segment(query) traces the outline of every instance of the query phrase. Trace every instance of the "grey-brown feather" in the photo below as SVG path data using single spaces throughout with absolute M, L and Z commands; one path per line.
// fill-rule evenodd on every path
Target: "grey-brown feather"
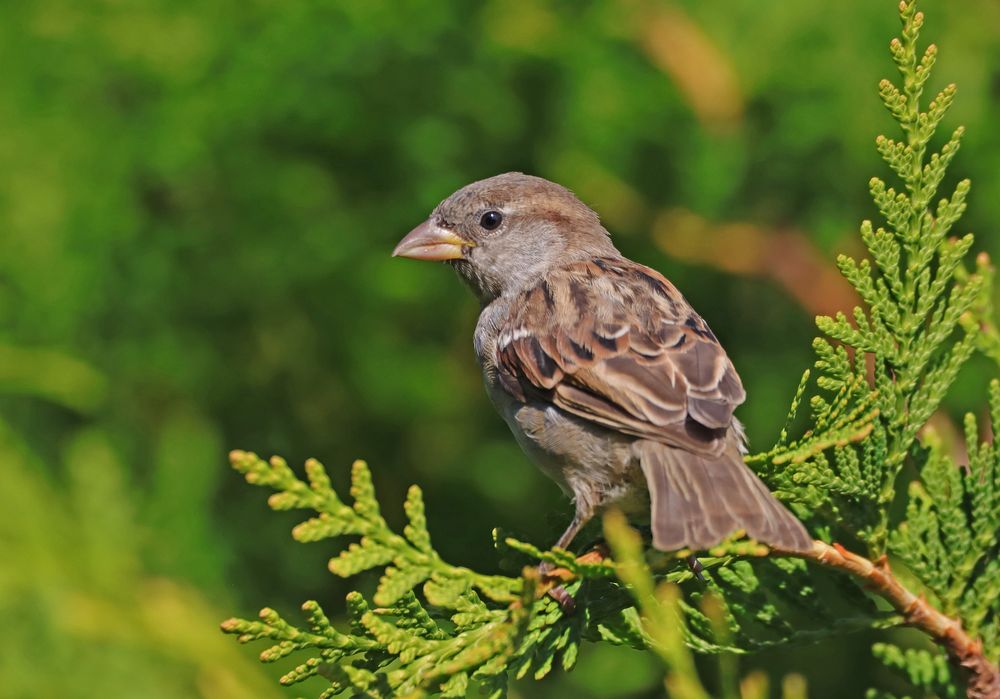
M 622 258 L 595 258 L 550 270 L 543 282 L 518 294 L 498 331 L 497 354 L 503 383 L 522 396 L 535 393 L 570 413 L 634 436 L 647 438 L 700 453 L 719 453 L 735 407 L 745 399 L 745 393 L 733 366 L 711 330 L 670 283 L 655 271 Z M 689 423 L 692 419 L 707 429 L 692 433 Z
M 641 441 L 636 445 L 649 489 L 651 502 L 651 520 L 654 547 L 663 550 L 686 548 L 701 550 L 710 548 L 735 531 L 742 529 L 753 538 L 788 550 L 803 551 L 810 549 L 813 543 L 801 522 L 779 503 L 760 480 L 743 462 L 734 439 L 730 438 L 728 448 L 718 457 L 698 455 L 651 441 Z

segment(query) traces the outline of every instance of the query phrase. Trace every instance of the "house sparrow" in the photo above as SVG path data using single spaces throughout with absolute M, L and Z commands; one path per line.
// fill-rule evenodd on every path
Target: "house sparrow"
M 746 398 L 741 380 L 713 332 L 670 282 L 656 271 L 621 256 L 596 214 L 564 187 L 538 177 L 509 172 L 465 186 L 436 206 L 429 219 L 400 240 L 392 255 L 424 260 L 447 261 L 478 297 L 482 308 L 473 340 L 488 394 L 525 452 L 574 500 L 575 516 L 555 545 L 565 549 L 591 517 L 610 505 L 651 523 L 653 545 L 660 550 L 708 550 L 738 529 L 764 543 L 787 551 L 806 551 L 813 545 L 807 531 L 743 462 L 744 433 L 732 412 Z

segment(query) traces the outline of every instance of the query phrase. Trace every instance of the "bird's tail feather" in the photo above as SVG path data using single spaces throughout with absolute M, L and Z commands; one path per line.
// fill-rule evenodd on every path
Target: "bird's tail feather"
M 639 443 L 641 463 L 651 497 L 651 523 L 655 548 L 667 551 L 685 548 L 704 550 L 716 545 L 736 530 L 745 530 L 750 537 L 771 546 L 790 551 L 806 551 L 812 548 L 812 540 L 802 523 L 772 495 L 764 484 L 743 462 L 735 446 L 718 456 L 699 455 L 650 441 Z

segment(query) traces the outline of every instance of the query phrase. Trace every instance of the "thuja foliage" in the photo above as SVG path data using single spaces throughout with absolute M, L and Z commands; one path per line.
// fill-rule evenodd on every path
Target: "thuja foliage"
M 521 576 L 484 575 L 444 562 L 431 546 L 420 489 L 412 486 L 403 507 L 408 521 L 401 535 L 391 530 L 382 516 L 367 465 L 359 460 L 352 466 L 351 504 L 345 503 L 335 491 L 323 466 L 313 459 L 307 462 L 303 481 L 277 456 L 265 461 L 251 453 L 235 451 L 230 458 L 250 483 L 276 489 L 268 502 L 273 509 L 309 509 L 317 514 L 293 528 L 293 537 L 303 543 L 345 536 L 358 538 L 328 563 L 332 573 L 346 578 L 374 568 L 384 570 L 371 603 L 354 591 L 347 598 L 348 627 L 337 630 L 316 601 L 303 604 L 304 625 L 297 625 L 270 608 L 262 610 L 257 620 L 229 619 L 222 628 L 244 642 L 267 640 L 272 644 L 260 653 L 262 662 L 272 662 L 298 652 L 302 662 L 280 679 L 283 684 L 294 684 L 319 674 L 330 683 L 320 696 L 331 697 L 347 691 L 359 696 L 386 697 L 438 692 L 443 696 L 464 696 L 472 683 L 495 697 L 504 696 L 510 680 L 528 675 L 540 680 L 557 666 L 569 671 L 576 662 L 582 641 L 601 642 L 655 650 L 681 668 L 693 667 L 683 643 L 707 651 L 752 649 L 781 642 L 784 634 L 808 638 L 828 633 L 823 628 L 868 625 L 878 614 L 856 590 L 854 603 L 867 605 L 870 617 L 846 621 L 824 605 L 814 589 L 789 590 L 778 572 L 793 561 L 759 560 L 757 570 L 735 557 L 760 556 L 767 551 L 752 541 L 729 541 L 702 561 L 711 586 L 685 602 L 677 598 L 661 616 L 672 623 L 644 624 L 628 584 L 651 577 L 649 565 L 632 554 L 618 562 L 596 558 L 592 561 L 561 550 L 544 551 L 510 538 L 497 543 L 502 548 L 554 564 L 572 580 L 565 589 L 577 599 L 577 611 L 568 614 L 551 597 L 535 595 L 540 580 L 532 567 Z M 657 580 L 671 584 L 690 581 L 695 575 L 677 559 L 687 554 L 683 551 L 655 562 Z M 641 588 L 635 593 L 647 608 L 657 608 L 663 601 Z M 612 538 L 621 551 L 635 534 L 629 530 Z M 698 686 L 688 673 L 671 674 L 682 684 Z M 799 629 L 783 618 L 797 613 L 804 621 Z M 722 594 L 730 597 L 725 609 L 714 598 Z M 746 644 L 719 646 L 719 637 Z M 689 616 L 691 629 L 676 620 Z
M 981 640 L 989 657 L 995 660 L 1000 653 L 1000 544 L 1000 449 L 992 440 L 981 442 L 975 416 L 969 413 L 965 418 L 965 448 L 969 464 L 958 465 L 939 435 L 929 429 L 923 436 L 919 455 L 921 480 L 910 483 L 905 520 L 890 535 L 889 548 L 923 583 L 927 594 L 932 595 L 937 608 L 950 616 L 960 619 L 965 629 Z M 990 435 L 1000 432 L 1000 382 L 993 380 L 989 388 Z
M 606 642 L 655 651 L 665 662 L 670 695 L 695 699 L 707 696 L 696 675 L 689 652 L 740 654 L 792 641 L 805 642 L 860 628 L 886 628 L 902 624 L 903 617 L 880 606 L 850 578 L 744 540 L 730 540 L 704 558 L 704 582 L 697 582 L 682 559 L 688 552 L 642 554 L 642 544 L 618 517 L 605 522 L 614 558 L 540 550 L 527 543 L 496 537 L 501 555 L 522 555 L 523 574 L 485 575 L 443 561 L 431 544 L 420 489 L 411 487 L 404 505 L 408 523 L 401 534 L 392 531 L 381 514 L 366 464 L 353 464 L 350 504 L 337 495 L 322 465 L 309 460 L 304 481 L 283 461 L 234 451 L 231 462 L 251 483 L 275 489 L 269 503 L 274 509 L 306 509 L 317 513 L 292 531 L 302 543 L 352 536 L 353 541 L 329 562 L 330 572 L 346 578 L 375 568 L 383 573 L 371 601 L 354 591 L 347 598 L 347 623 L 337 629 L 316 602 L 306 602 L 301 623 L 266 608 L 257 620 L 229 619 L 222 628 L 244 642 L 268 640 L 260 660 L 270 662 L 295 653 L 301 663 L 280 680 L 289 685 L 318 675 L 327 681 L 321 698 L 347 693 L 353 696 L 464 696 L 474 684 L 491 697 L 503 696 L 511 679 L 572 669 L 583 642 Z M 891 553 L 895 564 L 905 566 L 931 604 L 960 622 L 994 663 L 1000 653 L 1000 452 L 970 414 L 965 421 L 967 463 L 959 462 L 944 439 L 925 427 L 964 364 L 976 350 L 1000 360 L 1000 337 L 992 322 L 991 269 L 984 255 L 967 267 L 973 236 L 951 237 L 951 229 L 963 212 L 970 182 L 961 180 L 945 197 L 938 193 L 963 134 L 960 127 L 933 153 L 933 139 L 956 93 L 949 84 L 925 105 L 922 100 L 937 54 L 937 47 L 916 48 L 923 17 L 912 2 L 901 3 L 902 35 L 889 45 L 902 81 L 881 81 L 878 94 L 903 133 L 898 138 L 878 137 L 875 147 L 900 182 L 894 186 L 872 178 L 870 192 L 885 222 L 860 226 L 868 258 L 838 257 L 838 267 L 864 302 L 850 314 L 817 318 L 816 365 L 803 376 L 777 444 L 747 460 L 822 540 L 860 544 L 872 559 Z M 962 680 L 943 653 L 879 643 L 872 652 L 920 692 L 957 697 Z M 577 604 L 572 614 L 541 592 L 551 583 L 534 573 L 538 560 L 554 565 Z M 1000 427 L 1000 383 L 992 382 L 989 394 L 991 433 Z M 900 473 L 909 464 L 917 478 L 899 494 Z M 894 521 L 892 504 L 906 497 L 903 519 Z M 722 684 L 734 682 L 732 671 L 719 677 Z
M 487 576 L 444 562 L 432 548 L 419 487 L 411 487 L 404 507 L 408 520 L 402 536 L 392 531 L 381 516 L 367 465 L 359 461 L 352 466 L 351 505 L 345 504 L 331 486 L 323 466 L 314 460 L 306 464 L 308 483 L 299 479 L 282 459 L 273 458 L 267 463 L 251 453 L 233 452 L 232 463 L 251 483 L 276 489 L 269 502 L 274 509 L 305 508 L 319 513 L 293 529 L 293 537 L 304 542 L 349 535 L 360 538 L 330 561 L 330 571 L 345 578 L 373 568 L 385 568 L 371 603 L 355 592 L 347 597 L 349 628 L 339 632 L 315 602 L 303 604 L 307 627 L 297 628 L 271 609 L 262 610 L 259 621 L 229 620 L 222 626 L 226 632 L 238 634 L 241 643 L 266 638 L 274 643 L 260 655 L 265 663 L 305 650 L 306 660 L 280 680 L 289 685 L 320 673 L 331 683 L 321 696 L 333 696 L 345 690 L 376 697 L 406 695 L 422 690 L 439 691 L 442 696 L 464 696 L 471 680 L 487 690 L 490 696 L 503 696 L 509 679 L 532 673 L 537 680 L 549 673 L 556 662 L 566 671 L 574 666 L 581 641 L 587 640 L 646 647 L 640 620 L 627 595 L 609 592 L 616 585 L 612 563 L 583 563 L 564 551 L 543 552 L 510 539 L 506 543 L 564 567 L 578 579 L 566 589 L 580 601 L 580 614 L 566 615 L 551 597 L 535 598 L 533 577 Z M 691 576 L 689 572 L 674 572 L 672 581 Z
M 796 493 L 796 499 L 863 540 L 871 555 L 879 555 L 887 549 L 889 506 L 896 497 L 897 478 L 909 454 L 921 448 L 916 442 L 918 432 L 937 408 L 960 369 L 976 348 L 980 329 L 974 318 L 976 311 L 988 310 L 991 275 L 987 258 L 981 257 L 971 273 L 962 266 L 974 236 L 948 237 L 953 226 L 964 210 L 970 182 L 963 179 L 950 194 L 934 203 L 947 168 L 958 150 L 963 128 L 957 128 L 937 153 L 929 153 L 931 142 L 957 91 L 953 84 L 943 89 L 921 111 L 921 98 L 938 53 L 933 44 L 919 55 L 916 43 L 924 19 L 912 2 L 900 5 L 904 26 L 901 39 L 894 39 L 889 48 L 903 80 L 900 88 L 885 79 L 878 85 L 880 98 L 903 132 L 900 140 L 879 136 L 875 142 L 879 153 L 902 183 L 899 190 L 876 177 L 869 182 L 872 197 L 885 220 L 885 228 L 865 220 L 860 233 L 871 259 L 858 260 L 845 255 L 838 256 L 838 267 L 867 305 L 854 309 L 850 319 L 844 314 L 816 319 L 825 336 L 814 341 L 818 392 L 810 398 L 812 428 L 798 443 L 781 443 L 757 462 L 783 467 L 768 469 L 773 484 Z M 848 427 L 877 414 L 864 431 L 864 439 L 848 445 L 844 439 L 831 450 L 816 432 L 832 425 Z

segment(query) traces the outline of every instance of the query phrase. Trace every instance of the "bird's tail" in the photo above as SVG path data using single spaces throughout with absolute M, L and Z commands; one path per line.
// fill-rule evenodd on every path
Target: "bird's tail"
M 812 540 L 802 523 L 772 495 L 762 481 L 744 464 L 735 444 L 718 457 L 699 455 L 652 441 L 641 441 L 639 445 L 641 463 L 651 497 L 651 523 L 655 548 L 667 551 L 682 549 L 704 550 L 716 545 L 736 530 L 743 529 L 751 538 L 780 549 L 803 552 L 812 548 Z

